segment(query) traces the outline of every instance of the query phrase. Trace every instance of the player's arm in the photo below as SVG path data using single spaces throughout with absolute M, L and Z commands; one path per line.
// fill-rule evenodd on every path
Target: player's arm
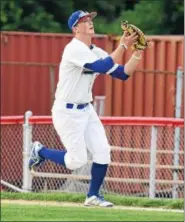
M 90 69 L 96 72 L 105 73 L 109 71 L 113 67 L 115 63 L 118 63 L 123 54 L 125 50 L 129 47 L 135 42 L 137 38 L 137 34 L 135 33 L 129 36 L 127 36 L 127 32 L 124 32 L 124 35 L 120 38 L 120 43 L 116 50 L 114 51 L 109 55 L 108 54 L 108 53 L 101 49 L 102 59 L 97 59 L 97 57 L 85 47 L 79 47 L 75 44 L 72 49 L 68 50 L 65 51 L 67 51 L 66 53 L 69 61 L 78 66 L 88 68 L 90 65 Z
M 85 48 L 84 50 L 80 50 L 78 51 L 74 50 L 72 54 L 68 57 L 69 61 L 73 63 L 75 65 L 92 71 L 92 73 L 98 72 L 99 73 L 109 74 L 113 77 L 123 80 L 125 80 L 134 72 L 135 68 L 138 63 L 138 60 L 135 61 L 137 62 L 133 62 L 129 60 L 127 64 L 124 66 L 115 63 L 111 56 L 108 56 L 104 58 L 99 59 L 91 52 Z M 133 66 L 133 67 L 130 66 L 134 65 Z
M 124 67 L 124 71 L 128 76 L 129 74 L 129 76 L 133 74 L 137 67 L 140 61 L 142 54 L 141 56 L 142 52 L 143 51 L 135 51 L 132 55 L 128 62 L 127 62 Z
M 120 42 L 118 46 L 110 55 L 115 63 L 119 63 L 120 59 L 121 58 L 122 58 L 124 51 L 132 45 L 133 45 L 133 44 L 137 39 L 138 37 L 136 33 L 131 34 L 133 35 L 127 36 L 127 32 L 124 32 L 123 36 L 121 37 Z
M 114 63 L 113 59 L 109 56 L 104 59 L 99 59 L 92 63 L 86 63 L 84 66 L 84 67 L 93 71 L 96 72 L 110 74 L 112 77 L 123 80 L 127 80 L 129 76 L 131 76 L 134 72 L 136 69 L 141 57 L 141 52 L 139 51 L 135 51 L 129 61 L 123 66 L 116 63 Z
M 130 59 L 124 66 L 118 65 L 117 69 L 110 73 L 111 76 L 115 78 L 123 80 L 127 80 L 129 77 L 130 76 L 133 74 L 137 67 L 141 58 L 141 51 L 135 51 Z
M 106 53 L 105 57 L 100 59 L 92 52 L 85 47 L 85 49 L 83 48 L 79 50 L 73 50 L 73 52 L 68 55 L 68 61 L 72 63 L 76 66 L 90 70 L 94 72 L 103 73 L 109 73 L 113 71 L 117 68 L 118 64 L 115 64 L 111 56 L 110 56 Z

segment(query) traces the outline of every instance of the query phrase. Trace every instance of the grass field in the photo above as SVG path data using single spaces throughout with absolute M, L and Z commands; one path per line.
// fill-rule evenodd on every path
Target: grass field
M 109 208 L 108 209 L 96 208 L 80 207 L 52 206 L 30 205 L 8 204 L 1 204 L 1 221 L 170 221 L 183 221 L 183 213 L 161 212 L 144 211 L 126 210 L 120 210 Z
M 154 199 L 134 197 L 129 197 L 118 195 L 105 195 L 106 199 L 114 203 L 116 207 L 107 209 L 101 208 L 94 208 L 84 207 L 82 204 L 85 198 L 85 194 L 57 193 L 31 193 L 1 192 L 1 198 L 2 202 L 1 207 L 1 221 L 170 221 L 183 221 L 184 214 L 181 212 L 166 212 L 162 211 L 156 208 L 161 208 L 170 210 L 174 209 L 183 211 L 182 210 L 184 206 L 184 199 L 171 200 L 173 199 Z M 148 210 L 144 210 L 128 209 L 128 207 L 143 207 Z M 123 209 L 123 206 L 127 207 L 127 209 Z
M 161 208 L 172 209 L 184 209 L 184 200 L 182 199 L 172 200 L 174 199 L 160 199 L 158 198 L 154 199 L 150 199 L 145 197 L 139 198 L 141 197 L 132 197 L 117 195 L 107 195 L 106 193 L 105 197 L 107 200 L 112 202 L 116 205 L 118 206 L 149 207 Z M 64 202 L 68 202 L 83 203 L 83 202 L 85 198 L 85 194 L 76 193 L 70 194 L 72 193 L 61 193 L 63 192 L 57 193 L 27 193 L 7 192 L 1 192 L 1 199 L 18 200 L 32 200 L 49 201 Z

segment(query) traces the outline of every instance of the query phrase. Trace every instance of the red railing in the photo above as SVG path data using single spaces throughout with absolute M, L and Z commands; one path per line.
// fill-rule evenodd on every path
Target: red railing
M 147 126 L 151 126 L 155 125 L 156 126 L 173 126 L 184 127 L 184 119 L 180 118 L 172 118 L 154 117 L 100 117 L 101 122 L 102 120 L 103 125 L 134 125 Z M 1 125 L 12 124 L 23 124 L 24 120 L 24 116 L 4 116 L 0 118 L 0 123 Z M 52 124 L 52 117 L 50 116 L 33 116 L 29 118 L 30 125 L 31 124 Z

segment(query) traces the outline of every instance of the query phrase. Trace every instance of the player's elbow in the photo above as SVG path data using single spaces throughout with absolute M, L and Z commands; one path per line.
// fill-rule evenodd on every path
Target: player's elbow
M 135 69 L 132 67 L 128 65 L 130 64 L 127 64 L 123 67 L 125 67 L 124 69 L 125 75 L 126 73 L 129 77 L 130 76 L 134 73 Z
M 118 65 L 118 67 L 112 72 L 109 74 L 114 78 L 116 78 L 122 80 L 126 80 L 130 77 L 129 76 L 125 71 L 125 67 L 120 65 Z

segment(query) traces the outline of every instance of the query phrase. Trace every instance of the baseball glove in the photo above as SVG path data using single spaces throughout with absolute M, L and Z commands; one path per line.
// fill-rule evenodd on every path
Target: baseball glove
M 136 43 L 133 44 L 132 49 L 135 50 L 143 50 L 148 47 L 150 42 L 147 40 L 143 32 L 137 27 L 132 24 L 129 24 L 128 21 L 124 21 L 121 23 L 121 27 L 124 32 L 127 31 L 129 36 L 135 32 L 138 34 L 138 38 Z

